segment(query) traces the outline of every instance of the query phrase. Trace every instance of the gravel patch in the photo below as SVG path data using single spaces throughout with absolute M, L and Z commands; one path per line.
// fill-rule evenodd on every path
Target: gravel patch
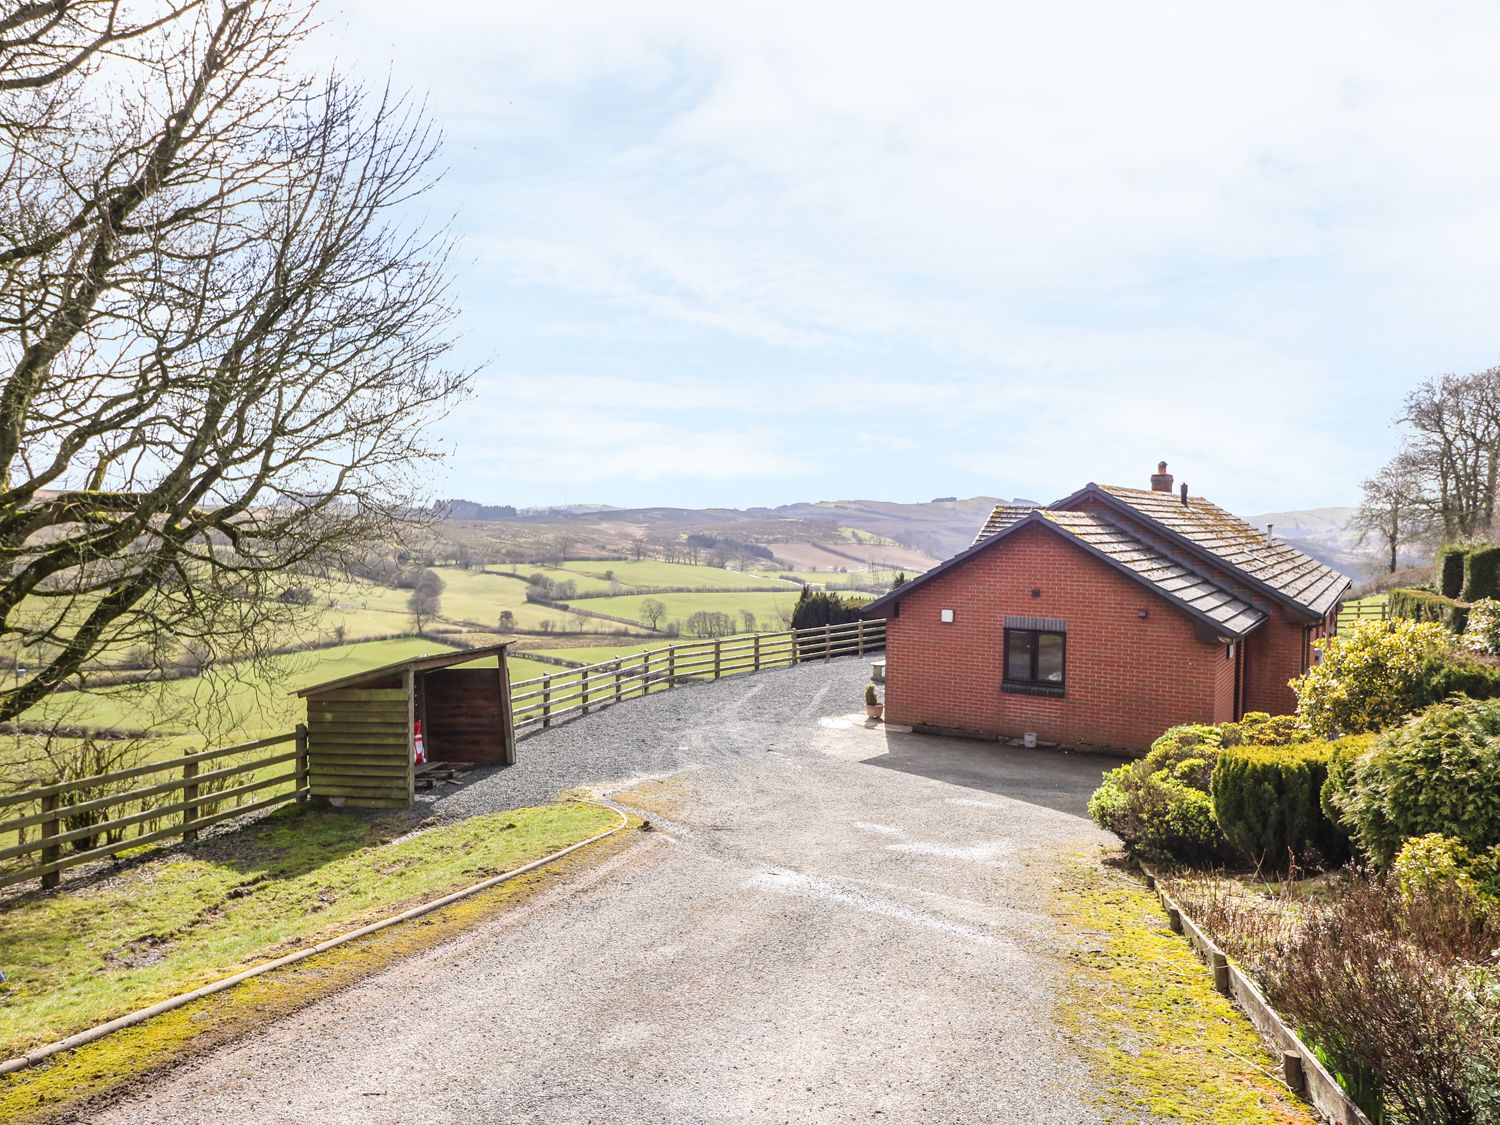
M 515 766 L 478 768 L 469 773 L 461 786 L 445 786 L 417 795 L 418 812 L 447 821 L 550 802 L 561 792 L 580 787 L 613 785 L 764 753 L 799 749 L 820 718 L 860 712 L 871 668 L 865 660 L 845 659 L 731 677 L 630 700 L 528 735 L 519 740 Z
M 422 1123 L 750 1123 L 983 1122 L 989 1125 L 1092 1125 L 1104 1122 L 1106 1094 L 1057 1025 L 1061 933 L 1047 906 L 1062 863 L 1106 840 L 1081 811 L 1109 760 L 914 735 L 863 722 L 861 689 L 869 666 L 850 660 L 731 679 L 617 707 L 522 742 L 519 766 L 492 772 L 431 803 L 436 815 L 457 817 L 542 800 L 567 787 L 599 784 L 656 825 L 615 854 L 456 938 L 150 1082 L 89 1120 L 104 1125 L 335 1121 Z M 624 789 L 631 777 L 674 775 Z

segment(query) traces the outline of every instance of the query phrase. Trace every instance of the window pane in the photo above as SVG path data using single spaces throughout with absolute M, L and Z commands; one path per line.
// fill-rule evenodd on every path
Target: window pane
M 1038 662 L 1038 678 L 1040 682 L 1060 684 L 1064 681 L 1064 635 L 1055 633 L 1041 633 L 1036 635 L 1039 643 Z
M 1007 646 L 1005 678 L 1014 681 L 1030 681 L 1032 650 L 1036 634 L 1028 631 L 1012 630 L 1006 633 Z

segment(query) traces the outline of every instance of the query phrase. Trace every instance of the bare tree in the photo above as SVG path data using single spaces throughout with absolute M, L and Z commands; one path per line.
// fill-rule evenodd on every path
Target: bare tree
M 352 564 L 416 511 L 424 467 L 437 453 L 421 440 L 422 424 L 464 392 L 468 377 L 440 368 L 449 346 L 444 241 L 403 225 L 397 211 L 428 186 L 437 137 L 419 112 L 387 92 L 373 97 L 333 76 L 318 81 L 292 73 L 287 62 L 308 18 L 298 0 L 210 0 L 161 6 L 157 20 L 130 22 L 117 2 L 64 0 L 16 6 L 0 22 L 0 123 L 11 135 L 0 161 L 0 642 L 25 646 L 35 672 L 21 685 L 0 687 L 0 720 L 9 719 L 78 676 L 107 649 L 126 650 L 167 633 L 203 644 L 220 660 L 265 654 L 269 639 L 312 609 L 277 600 L 286 573 Z
M 441 613 L 440 596 L 445 586 L 441 577 L 432 569 L 423 569 L 416 577 L 412 592 L 408 599 L 408 610 L 412 616 L 415 632 L 419 633 L 423 632 L 432 619 Z
M 1494 522 L 1497 480 L 1500 476 L 1500 367 L 1466 375 L 1449 374 L 1426 380 L 1407 397 L 1400 421 L 1408 427 L 1402 453 L 1406 471 L 1419 483 L 1418 495 L 1421 506 L 1431 513 L 1447 540 L 1468 539 L 1488 532 Z
M 667 606 L 658 598 L 646 598 L 641 603 L 639 612 L 641 622 L 654 631 L 667 613 Z
M 1398 569 L 1400 548 L 1423 540 L 1430 535 L 1437 521 L 1423 498 L 1421 474 L 1408 454 L 1400 454 L 1363 484 L 1363 499 L 1349 526 L 1358 531 L 1361 545 L 1373 537 L 1381 549 L 1387 574 Z

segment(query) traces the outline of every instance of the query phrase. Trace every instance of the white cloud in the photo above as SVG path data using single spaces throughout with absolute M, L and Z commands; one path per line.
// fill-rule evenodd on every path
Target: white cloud
M 860 471 L 877 450 L 905 454 L 903 473 L 869 485 L 949 494 L 942 473 L 1016 484 L 1135 477 L 1159 455 L 1187 459 L 1264 508 L 1344 499 L 1389 449 L 1384 426 L 1403 388 L 1428 373 L 1492 363 L 1500 288 L 1500 157 L 1491 140 L 1500 97 L 1500 8 L 1474 3 L 1425 8 L 1389 3 L 1201 5 L 795 3 L 430 3 L 421 21 L 395 0 L 369 0 L 335 18 L 330 36 L 351 64 L 432 89 L 434 110 L 450 127 L 450 198 L 483 282 L 538 296 L 551 346 L 486 337 L 526 435 L 517 452 L 464 449 L 465 462 L 526 479 L 530 457 L 545 457 L 564 479 L 619 483 L 624 500 L 633 481 L 765 479 L 771 473 Z M 545 409 L 529 348 L 564 366 L 584 417 Z M 692 478 L 671 465 L 674 447 L 702 455 Z

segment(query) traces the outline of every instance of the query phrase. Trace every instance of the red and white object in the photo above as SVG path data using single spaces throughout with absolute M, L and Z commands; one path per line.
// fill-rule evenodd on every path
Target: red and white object
M 417 719 L 415 723 L 413 739 L 414 753 L 413 761 L 415 765 L 427 764 L 427 759 L 421 721 Z

